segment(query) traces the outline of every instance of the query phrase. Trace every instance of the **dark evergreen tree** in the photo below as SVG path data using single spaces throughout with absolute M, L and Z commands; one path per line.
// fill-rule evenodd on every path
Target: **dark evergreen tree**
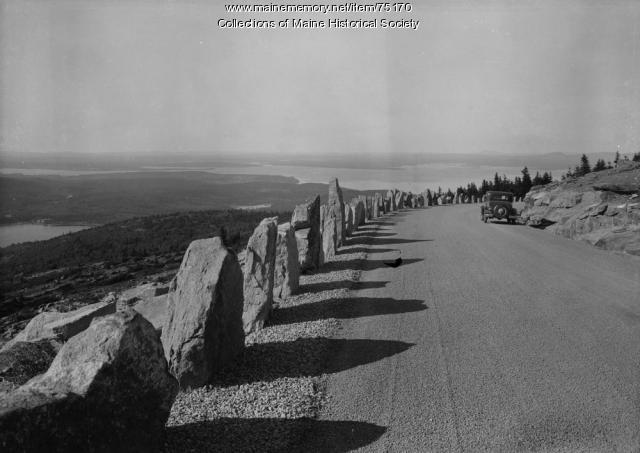
M 595 172 L 604 170 L 607 168 L 606 165 L 605 161 L 602 159 L 598 159 L 595 166 L 593 167 L 593 171 Z
M 522 179 L 523 191 L 522 195 L 528 193 L 531 188 L 533 184 L 530 176 L 528 168 L 525 166 L 521 172 L 523 176 Z
M 588 158 L 584 153 L 581 157 L 580 168 L 579 166 L 580 175 L 583 176 L 591 172 L 591 167 Z

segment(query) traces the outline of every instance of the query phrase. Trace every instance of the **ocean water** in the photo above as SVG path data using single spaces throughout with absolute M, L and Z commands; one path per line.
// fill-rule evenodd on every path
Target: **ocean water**
M 396 188 L 407 191 L 420 192 L 426 189 L 436 189 L 440 187 L 444 190 L 466 185 L 472 181 L 479 185 L 483 179 L 492 180 L 495 173 L 505 175 L 511 179 L 521 175 L 521 167 L 502 167 L 475 165 L 437 163 L 384 169 L 364 169 L 287 165 L 272 165 L 264 164 L 241 166 L 199 167 L 154 167 L 148 171 L 203 171 L 219 174 L 248 174 L 277 175 L 295 177 L 302 183 L 327 183 L 332 177 L 337 177 L 342 187 L 362 190 Z M 65 176 L 95 174 L 119 173 L 112 171 L 81 171 L 5 168 L 0 170 L 1 174 L 47 175 L 48 174 Z M 532 177 L 538 170 L 542 173 L 545 169 L 529 168 Z
M 433 189 L 440 187 L 444 190 L 448 188 L 454 189 L 459 186 L 465 187 L 469 182 L 474 182 L 479 186 L 483 178 L 492 181 L 495 171 L 512 179 L 516 176 L 521 176 L 521 167 L 470 166 L 463 164 L 438 164 L 404 166 L 391 169 L 363 169 L 295 166 L 277 165 L 264 165 L 248 167 L 225 167 L 209 168 L 204 170 L 213 173 L 238 174 L 258 174 L 291 176 L 296 178 L 302 183 L 327 183 L 332 177 L 337 177 L 341 186 L 361 190 L 392 188 L 393 187 L 406 191 L 421 192 L 428 188 Z M 533 168 L 528 169 L 533 176 L 538 169 L 541 173 L 545 170 Z
M 69 225 L 49 225 L 34 223 L 23 223 L 0 226 L 0 247 L 5 247 L 14 244 L 33 241 L 45 240 L 68 233 L 74 232 L 89 228 L 89 226 Z

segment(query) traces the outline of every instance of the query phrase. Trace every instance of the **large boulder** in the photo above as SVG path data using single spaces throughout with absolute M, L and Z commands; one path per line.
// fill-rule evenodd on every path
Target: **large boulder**
M 163 327 L 166 322 L 168 314 L 168 294 L 169 293 L 150 298 L 145 298 L 137 301 L 130 307 L 139 313 L 149 321 L 160 334 Z
M 40 452 L 154 452 L 162 450 L 165 425 L 178 389 L 177 381 L 169 373 L 159 337 L 153 326 L 135 311 L 129 309 L 112 315 L 96 319 L 89 328 L 74 337 L 63 346 L 46 373 L 31 380 L 26 384 L 5 396 L 0 404 L 0 441 L 3 451 Z
M 19 342 L 31 342 L 46 339 L 64 342 L 88 328 L 93 319 L 102 316 L 115 313 L 116 309 L 116 301 L 115 297 L 110 297 L 98 303 L 88 305 L 69 312 L 44 312 L 37 315 L 28 323 L 24 329 L 20 332 L 10 341 L 4 345 L 3 349 L 9 348 L 13 344 Z
M 276 246 L 276 253 L 274 273 L 274 287 L 273 291 L 274 299 L 283 300 L 296 293 L 299 288 L 299 279 L 300 273 L 298 252 L 295 233 L 291 223 L 286 223 L 278 226 Z
M 277 217 L 265 219 L 257 226 L 249 240 L 247 247 L 247 253 L 244 276 L 244 311 L 242 316 L 245 333 L 249 333 L 263 328 L 272 310 L 277 232 Z
M 179 270 L 171 286 L 167 301 L 168 313 L 162 329 L 162 342 L 171 373 L 177 378 L 181 388 L 193 388 L 202 386 L 209 382 L 214 373 L 228 363 L 244 349 L 244 332 L 242 324 L 243 296 L 242 273 L 235 254 L 225 247 L 220 237 L 192 241 L 185 253 Z
M 344 204 L 342 192 L 337 178 L 333 178 L 329 183 L 329 192 L 327 205 L 329 209 L 328 214 L 335 218 L 336 232 L 336 246 L 342 246 L 346 238 L 346 233 L 344 221 Z

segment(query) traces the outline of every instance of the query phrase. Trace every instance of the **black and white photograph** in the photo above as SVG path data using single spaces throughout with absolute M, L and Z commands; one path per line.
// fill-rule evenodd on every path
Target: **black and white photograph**
M 549 452 L 640 453 L 640 0 L 125 0 L 0 0 L 0 452 L 5 453 L 144 453 Z

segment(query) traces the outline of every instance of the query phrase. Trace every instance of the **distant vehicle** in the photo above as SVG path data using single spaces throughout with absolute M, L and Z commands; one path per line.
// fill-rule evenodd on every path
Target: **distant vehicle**
M 481 219 L 486 223 L 491 217 L 500 220 L 507 220 L 507 223 L 511 223 L 515 224 L 519 217 L 517 210 L 512 205 L 515 196 L 511 192 L 493 191 L 487 191 L 483 198 L 483 202 L 481 206 Z

